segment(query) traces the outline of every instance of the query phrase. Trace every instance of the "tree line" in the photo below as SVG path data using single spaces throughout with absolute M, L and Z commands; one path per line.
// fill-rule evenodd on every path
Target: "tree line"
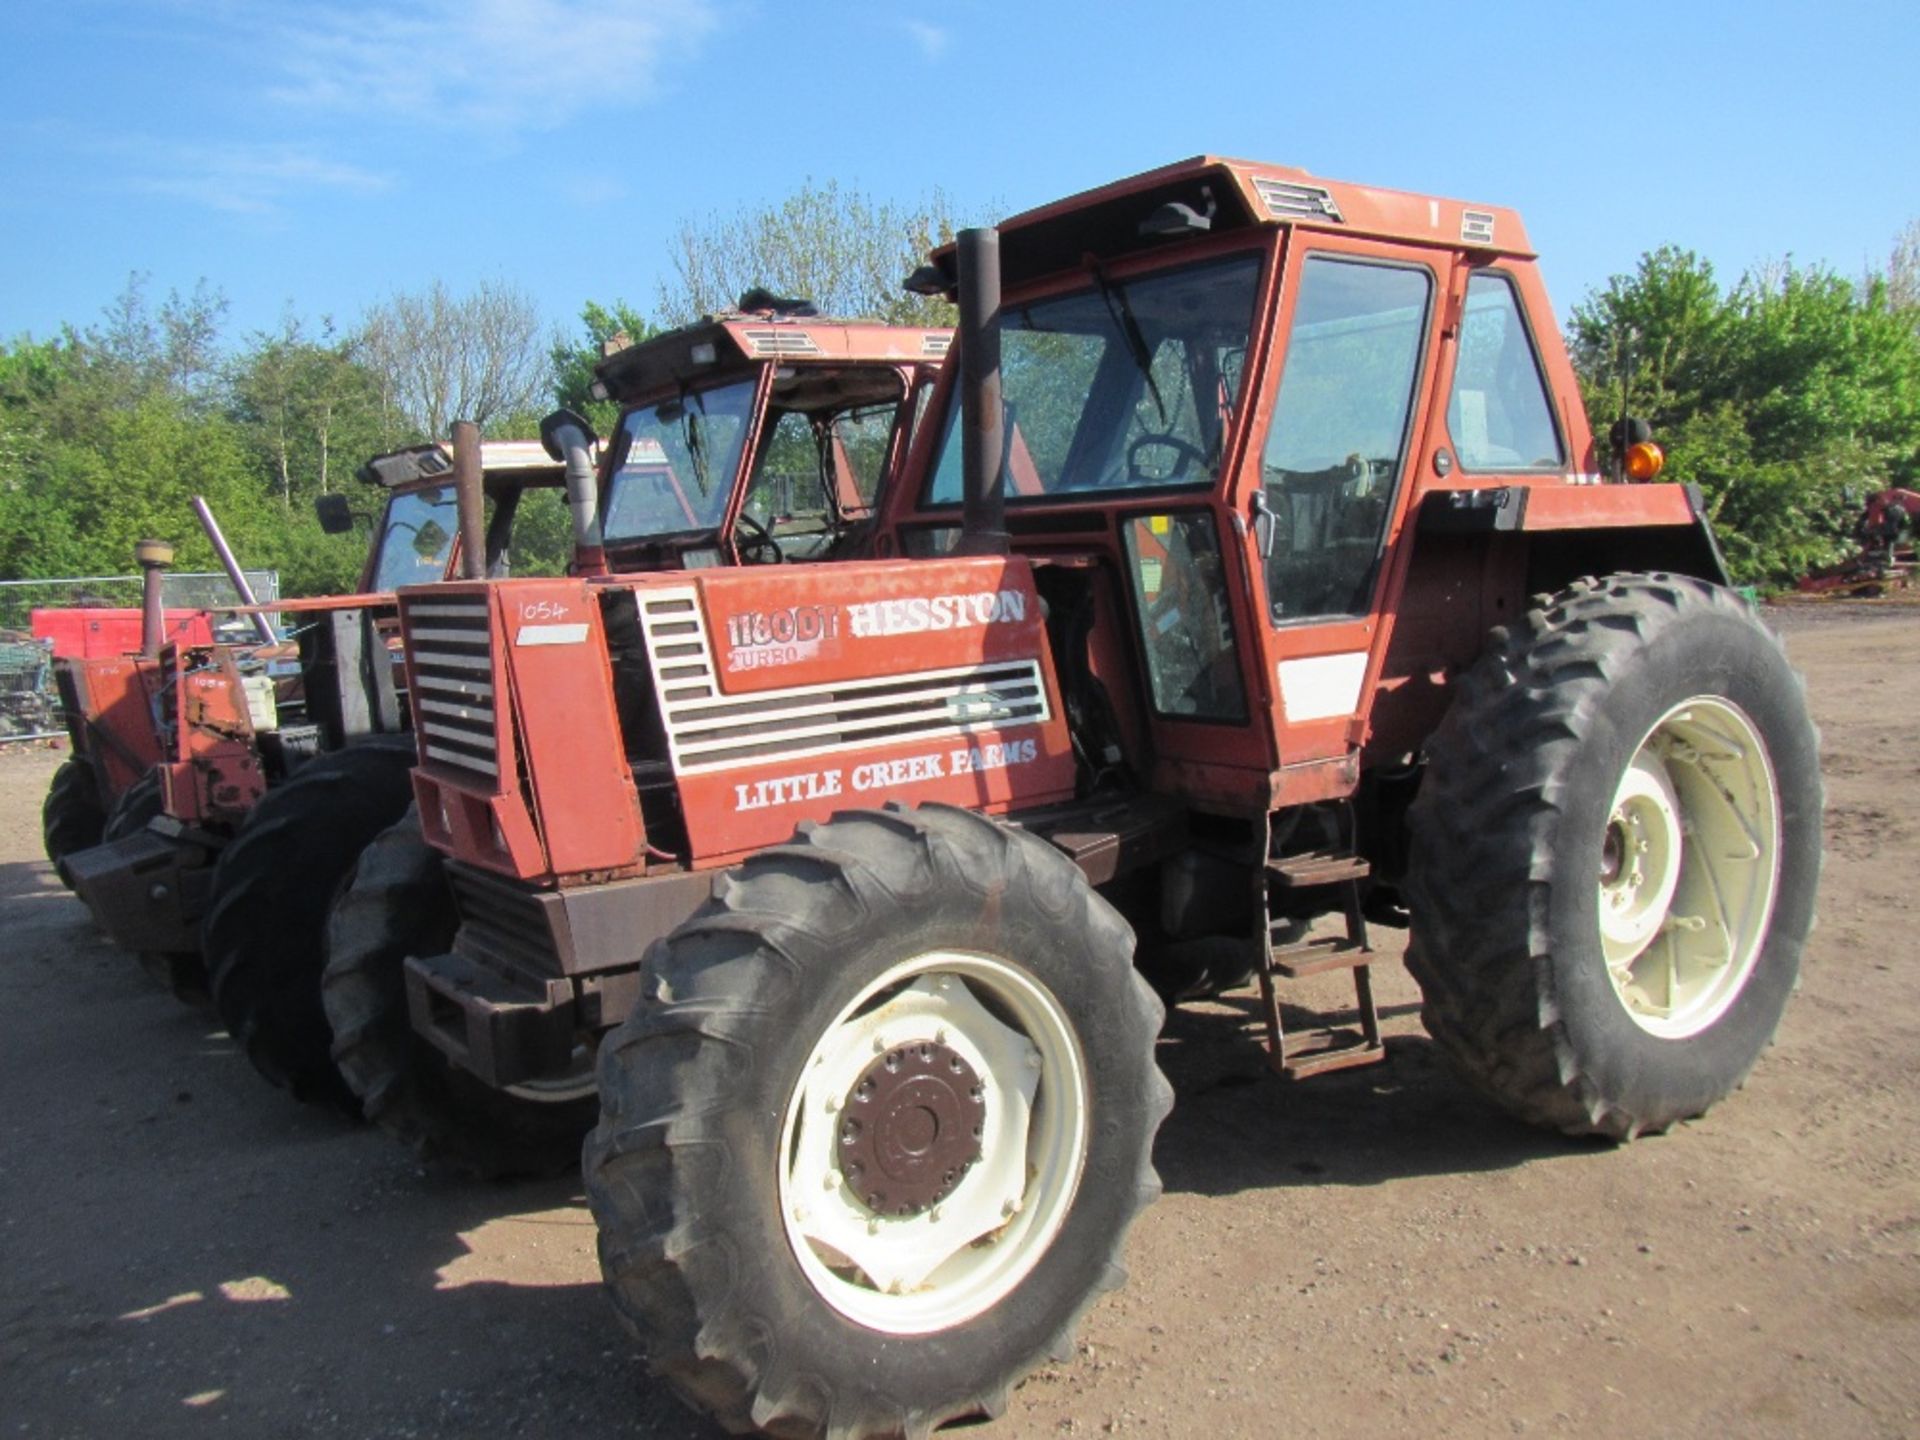
M 528 437 L 556 403 L 584 410 L 605 430 L 613 414 L 589 395 L 593 367 L 608 347 L 725 308 L 750 285 L 814 299 L 826 313 L 867 315 L 899 323 L 952 323 L 950 306 L 902 292 L 899 281 L 960 223 L 944 195 L 910 207 L 811 181 L 780 202 L 682 224 L 652 308 L 589 300 L 570 331 L 549 330 L 528 294 L 499 281 L 457 295 L 438 282 L 375 304 L 351 326 L 286 314 L 276 326 L 228 341 L 225 298 L 207 284 L 157 300 L 137 275 L 94 323 L 0 344 L 0 579 L 127 572 L 135 540 L 151 535 L 176 541 L 180 569 L 213 569 L 213 554 L 188 514 L 188 496 L 206 495 L 245 564 L 279 569 L 287 595 L 345 590 L 355 582 L 365 543 L 322 534 L 311 510 L 316 494 L 362 491 L 351 475 L 369 455 L 449 433 L 453 419 L 473 419 L 492 437 Z M 1900 236 L 1887 265 L 1856 280 L 1783 261 L 1723 287 L 1697 254 L 1662 247 L 1574 307 L 1567 335 L 1597 431 L 1622 412 L 1648 418 L 1670 454 L 1666 477 L 1704 488 L 1737 580 L 1775 586 L 1845 551 L 1863 497 L 1884 485 L 1920 483 L 1920 221 Z
M 1708 262 L 1688 250 L 1662 246 L 1575 307 L 1568 322 L 1569 346 L 1597 432 L 1622 413 L 1648 419 L 1669 457 L 1662 478 L 1699 484 L 1737 581 L 1775 587 L 1858 548 L 1852 530 L 1868 494 L 1891 485 L 1920 487 L 1920 220 L 1899 235 L 1886 264 L 1851 280 L 1826 267 L 1801 267 L 1787 259 L 1746 273 L 1730 286 L 1721 286 Z

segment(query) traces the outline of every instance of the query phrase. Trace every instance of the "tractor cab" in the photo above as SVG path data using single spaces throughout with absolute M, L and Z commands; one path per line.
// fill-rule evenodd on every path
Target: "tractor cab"
M 999 229 L 1003 455 L 996 472 L 1009 550 L 1032 558 L 1054 614 L 1085 614 L 1086 639 L 1055 633 L 1059 662 L 1087 693 L 1068 703 L 1115 717 L 1104 739 L 1153 790 L 1210 809 L 1257 813 L 1352 794 L 1365 762 L 1410 754 L 1444 707 L 1443 672 L 1477 655 L 1487 632 L 1531 593 L 1605 562 L 1608 532 L 1629 527 L 1669 565 L 1717 576 L 1717 560 L 1691 497 L 1677 486 L 1601 486 L 1593 443 L 1523 225 L 1514 212 L 1321 180 L 1295 169 L 1197 157 L 1007 220 Z M 883 549 L 919 558 L 956 550 L 964 521 L 960 369 L 953 367 L 930 409 L 913 475 L 889 505 Z M 929 292 L 958 293 L 957 252 L 949 246 L 915 280 Z
M 390 593 L 403 585 L 434 582 L 460 574 L 460 519 L 451 452 L 446 443 L 430 442 L 375 456 L 357 470 L 359 480 L 387 491 L 358 586 L 361 594 Z M 551 491 L 557 495 L 563 484 L 563 472 L 538 441 L 483 441 L 480 448 L 487 575 L 503 575 L 514 569 L 509 550 L 521 504 L 528 492 Z M 344 497 L 319 497 L 323 527 L 344 531 L 352 522 Z M 564 566 L 564 552 L 546 555 L 536 539 L 537 565 L 551 574 Z M 532 517 L 536 534 L 562 533 L 557 512 L 551 517 Z
M 788 304 L 751 313 L 730 312 L 616 351 L 596 367 L 597 387 L 623 407 L 605 459 L 600 519 L 609 566 L 615 572 L 841 558 L 861 551 L 883 480 L 903 457 L 917 410 L 928 394 L 952 332 L 823 318 Z

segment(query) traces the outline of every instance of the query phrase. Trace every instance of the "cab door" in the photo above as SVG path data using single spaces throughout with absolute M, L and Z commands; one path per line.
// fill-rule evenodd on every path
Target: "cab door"
M 1440 344 L 1439 310 L 1450 280 L 1450 255 L 1314 232 L 1295 232 L 1287 252 L 1272 374 L 1247 454 L 1248 536 L 1268 699 L 1278 761 L 1277 805 L 1345 794 L 1356 777 L 1368 684 L 1383 632 L 1379 605 L 1394 540 L 1407 510 L 1414 456 L 1421 450 Z

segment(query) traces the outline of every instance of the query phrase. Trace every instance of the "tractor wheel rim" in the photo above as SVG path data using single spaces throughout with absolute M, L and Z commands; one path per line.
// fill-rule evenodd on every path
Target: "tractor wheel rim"
M 1765 744 L 1749 716 L 1725 698 L 1695 697 L 1673 707 L 1648 731 L 1617 785 L 1601 842 L 1598 888 L 1599 938 L 1615 995 L 1638 1027 L 1660 1038 L 1683 1039 L 1710 1028 L 1732 1006 L 1753 972 L 1769 927 L 1778 875 L 1781 831 L 1779 789 Z
M 984 1313 L 1012 1292 L 1040 1262 L 1069 1213 L 1085 1167 L 1089 1135 L 1087 1070 L 1072 1026 L 1055 996 L 1019 967 L 986 955 L 933 951 L 891 966 L 846 1007 L 815 1041 L 786 1105 L 780 1138 L 778 1201 L 790 1248 L 810 1286 L 835 1310 L 867 1328 L 894 1334 L 923 1334 L 950 1328 Z M 905 1057 L 904 1079 L 886 1081 L 887 1066 Z
M 576 1046 L 566 1069 L 558 1074 L 524 1081 L 506 1088 L 506 1092 L 516 1098 L 540 1104 L 564 1104 L 585 1098 L 595 1092 L 597 1083 L 595 1057 L 586 1046 Z

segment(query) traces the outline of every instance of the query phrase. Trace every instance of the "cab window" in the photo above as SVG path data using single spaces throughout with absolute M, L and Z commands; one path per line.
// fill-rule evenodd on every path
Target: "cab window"
M 1212 516 L 1204 510 L 1132 517 L 1123 530 L 1137 618 L 1154 711 L 1166 717 L 1231 721 L 1244 720 L 1246 713 L 1234 627 L 1226 590 L 1226 578 Z
M 1474 274 L 1468 285 L 1452 391 L 1447 408 L 1447 428 L 1460 464 L 1467 471 L 1497 472 L 1561 468 L 1564 456 L 1546 386 L 1510 280 L 1501 274 Z
M 1410 418 L 1431 305 L 1432 277 L 1423 269 L 1312 255 L 1303 266 L 1279 390 L 1263 455 L 1263 480 L 1270 527 L 1267 579 L 1275 621 L 1363 613 L 1368 605 L 1393 498 L 1407 449 Z

